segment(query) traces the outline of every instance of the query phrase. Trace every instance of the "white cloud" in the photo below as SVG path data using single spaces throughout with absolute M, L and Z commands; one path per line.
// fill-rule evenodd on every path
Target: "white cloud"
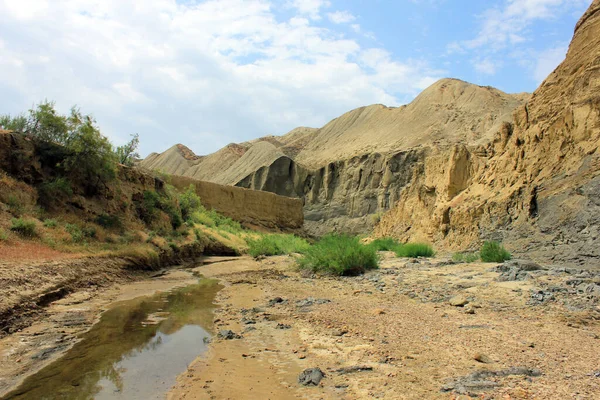
M 495 60 L 510 57 L 510 53 L 522 51 L 524 46 L 530 41 L 531 27 L 536 21 L 555 19 L 574 8 L 588 6 L 592 0 L 504 0 L 503 6 L 490 8 L 480 15 L 481 25 L 477 34 L 471 39 L 458 42 L 452 42 L 447 45 L 447 54 L 464 54 L 470 52 L 476 53 L 477 57 L 472 60 L 473 67 L 477 72 L 492 75 L 496 73 L 501 67 Z M 539 80 L 536 75 L 535 79 Z
M 329 13 L 327 14 L 330 21 L 336 24 L 340 24 L 347 23 L 354 21 L 356 17 L 350 13 L 346 11 L 335 11 L 337 12 Z
M 534 77 L 539 84 L 564 60 L 566 53 L 568 49 L 568 46 L 564 45 L 562 46 L 554 47 L 540 53 L 537 59 L 534 71 Z
M 198 3 L 178 3 L 173 0 L 73 0 L 57 2 L 40 12 L 20 5 L 29 4 L 23 0 L 4 0 L 0 5 L 1 24 L 0 91 L 0 113 L 17 113 L 46 98 L 54 100 L 64 113 L 74 104 L 95 115 L 102 129 L 117 143 L 126 141 L 131 133 L 140 133 L 143 153 L 161 151 L 178 142 L 185 143 L 200 154 L 216 150 L 229 142 L 241 141 L 268 134 L 282 134 L 299 125 L 320 126 L 349 109 L 371 103 L 397 105 L 411 99 L 429 82 L 444 74 L 421 61 L 395 60 L 387 50 L 363 48 L 345 32 L 325 29 L 315 24 L 315 15 L 331 5 L 325 1 L 296 1 L 297 13 L 292 19 L 277 19 L 276 4 L 268 0 L 209 0 Z
M 326 0 L 291 0 L 291 6 L 297 9 L 300 14 L 309 15 L 313 19 L 321 19 L 320 13 L 322 8 L 327 8 L 331 6 L 330 1 Z
M 488 58 L 475 60 L 474 59 L 473 64 L 475 69 L 478 73 L 488 75 L 494 75 L 496 72 L 498 67 L 498 63 Z

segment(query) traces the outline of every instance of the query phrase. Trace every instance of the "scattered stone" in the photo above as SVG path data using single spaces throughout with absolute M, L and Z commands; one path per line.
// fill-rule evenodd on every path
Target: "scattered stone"
M 243 333 L 245 333 L 256 330 L 256 327 L 252 326 L 247 326 L 243 331 Z
M 456 307 L 463 307 L 470 302 L 469 301 L 464 295 L 456 295 L 449 300 L 449 304 Z
M 268 306 L 271 307 L 272 307 L 277 304 L 286 303 L 287 301 L 280 297 L 276 297 L 270 300 L 269 299 Z
M 218 333 L 218 337 L 221 339 L 228 340 L 237 339 L 241 339 L 242 337 L 241 335 L 237 334 L 231 330 L 222 330 Z
M 555 298 L 552 292 L 544 290 L 538 289 L 537 290 L 533 290 L 531 291 L 530 300 L 530 304 L 534 304 L 535 305 L 539 304 L 543 304 L 547 302 L 555 299 Z
M 352 366 L 340 368 L 334 371 L 340 374 L 345 374 L 358 372 L 367 371 L 372 371 L 373 369 L 372 367 L 368 366 L 360 365 L 356 365 L 358 366 Z
M 383 309 L 380 308 L 373 310 L 373 314 L 376 315 L 382 315 L 386 314 L 386 311 Z
M 514 367 L 505 370 L 493 371 L 485 370 L 477 371 L 466 376 L 455 379 L 442 386 L 441 391 L 444 392 L 453 392 L 464 395 L 471 395 L 476 396 L 480 392 L 484 390 L 491 389 L 501 386 L 500 383 L 490 380 L 490 378 L 499 377 L 504 377 L 514 375 L 519 375 L 531 377 L 537 377 L 542 375 L 541 371 L 537 369 L 533 369 L 525 367 Z
M 464 308 L 464 312 L 465 314 L 469 314 L 471 315 L 475 314 L 475 308 L 469 304 L 470 305 L 465 306 Z
M 491 358 L 484 354 L 480 353 L 476 353 L 473 358 L 474 358 L 474 360 L 479 362 L 481 363 L 490 364 L 495 362 L 491 359 Z
M 298 383 L 304 386 L 318 386 L 325 375 L 320 368 L 312 368 L 304 370 L 298 377 Z
M 280 323 L 278 323 L 276 327 L 276 329 L 280 329 L 284 330 L 287 329 L 291 329 L 291 325 Z
M 310 297 L 307 298 L 302 300 L 298 300 L 296 303 L 297 308 L 298 307 L 308 307 L 314 305 L 326 304 L 331 302 L 331 300 L 327 299 L 317 299 Z
M 510 260 L 506 261 L 495 269 L 496 271 L 501 273 L 497 280 L 502 282 L 503 281 L 522 281 L 526 280 L 530 278 L 530 272 L 535 271 L 544 270 L 544 268 L 538 264 L 534 262 L 526 260 Z
M 337 329 L 332 331 L 332 336 L 340 337 L 348 333 L 348 330 L 346 329 Z

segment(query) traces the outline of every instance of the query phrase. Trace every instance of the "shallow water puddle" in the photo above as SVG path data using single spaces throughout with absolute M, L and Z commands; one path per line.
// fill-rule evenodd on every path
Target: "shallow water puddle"
M 100 321 L 96 324 L 62 357 L 26 379 L 21 386 L 7 395 L 4 399 L 148 399 L 163 398 L 179 374 L 185 371 L 189 363 L 206 350 L 206 341 L 210 336 L 213 323 L 214 297 L 221 287 L 215 280 L 202 280 L 197 284 L 154 295 L 117 303 L 103 314 Z

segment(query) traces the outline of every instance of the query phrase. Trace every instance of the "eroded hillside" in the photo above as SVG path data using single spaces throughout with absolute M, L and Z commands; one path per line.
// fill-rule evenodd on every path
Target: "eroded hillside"
M 595 0 L 576 26 L 566 59 L 536 90 L 527 104 L 518 108 L 511 122 L 504 125 L 492 142 L 482 148 L 460 147 L 426 160 L 421 174 L 415 176 L 409 189 L 403 192 L 397 205 L 381 222 L 377 230 L 379 235 L 392 235 L 404 239 L 425 238 L 451 248 L 463 248 L 485 237 L 502 240 L 513 250 L 549 262 L 596 266 L 600 251 L 597 245 L 600 221 L 600 156 L 597 151 L 600 140 L 600 0 Z
M 415 175 L 420 173 L 426 156 L 440 148 L 446 148 L 458 144 L 476 145 L 490 141 L 503 123 L 509 121 L 512 111 L 528 98 L 527 94 L 510 95 L 489 87 L 482 87 L 454 79 L 443 79 L 428 88 L 409 105 L 396 108 L 374 105 L 353 110 L 335 119 L 320 129 L 298 128 L 281 137 L 264 137 L 251 142 L 229 145 L 215 153 L 204 157 L 197 157 L 182 145 L 177 145 L 162 154 L 153 154 L 140 163 L 146 168 L 253 189 L 273 192 L 280 195 L 304 199 L 306 226 L 310 232 L 317 235 L 333 230 L 356 233 L 369 232 L 381 213 L 390 209 L 399 199 L 400 194 Z

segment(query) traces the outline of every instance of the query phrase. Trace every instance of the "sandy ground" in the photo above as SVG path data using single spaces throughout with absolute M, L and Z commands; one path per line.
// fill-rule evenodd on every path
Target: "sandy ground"
M 381 268 L 362 277 L 332 278 L 303 277 L 295 271 L 291 257 L 276 257 L 258 261 L 246 259 L 197 268 L 203 275 L 221 279 L 226 285 L 217 298 L 221 307 L 215 320 L 218 330 L 230 329 L 243 337 L 234 340 L 214 339 L 209 353 L 192 363 L 169 395 L 168 399 L 295 399 L 346 399 L 369 398 L 404 399 L 469 399 L 596 399 L 600 390 L 600 354 L 597 350 L 600 336 L 598 295 L 570 289 L 575 272 L 557 271 L 534 273 L 525 281 L 497 282 L 499 273 L 490 271 L 494 264 L 466 264 L 446 265 L 438 260 L 416 262 L 387 256 Z M 305 387 L 298 384 L 297 376 L 303 369 L 319 367 L 326 375 L 319 386 Z M 450 305 L 449 299 L 458 295 L 457 303 L 468 302 L 464 307 Z M 352 367 L 363 368 L 357 372 L 343 370 Z M 280 296 L 283 302 L 268 302 Z
M 493 264 L 449 264 L 441 260 L 419 261 L 395 258 L 385 254 L 381 269 L 359 277 L 324 277 L 304 276 L 295 270 L 293 256 L 272 257 L 258 261 L 247 257 L 207 259 L 207 264 L 190 269 L 173 269 L 151 279 L 116 284 L 107 288 L 84 288 L 50 304 L 45 311 L 44 318 L 29 327 L 0 339 L 0 396 L 23 379 L 59 357 L 99 318 L 101 311 L 118 301 L 194 283 L 198 274 L 219 279 L 226 286 L 218 294 L 219 309 L 215 313 L 215 331 L 231 330 L 242 337 L 230 340 L 214 337 L 209 352 L 191 363 L 168 395 L 168 399 L 347 399 L 370 398 L 403 399 L 595 399 L 600 391 L 600 354 L 597 350 L 600 336 L 600 280 L 596 272 L 554 270 L 529 272 L 524 280 L 501 282 Z M 304 369 L 319 367 L 326 374 L 318 386 L 301 386 L 296 379 Z

